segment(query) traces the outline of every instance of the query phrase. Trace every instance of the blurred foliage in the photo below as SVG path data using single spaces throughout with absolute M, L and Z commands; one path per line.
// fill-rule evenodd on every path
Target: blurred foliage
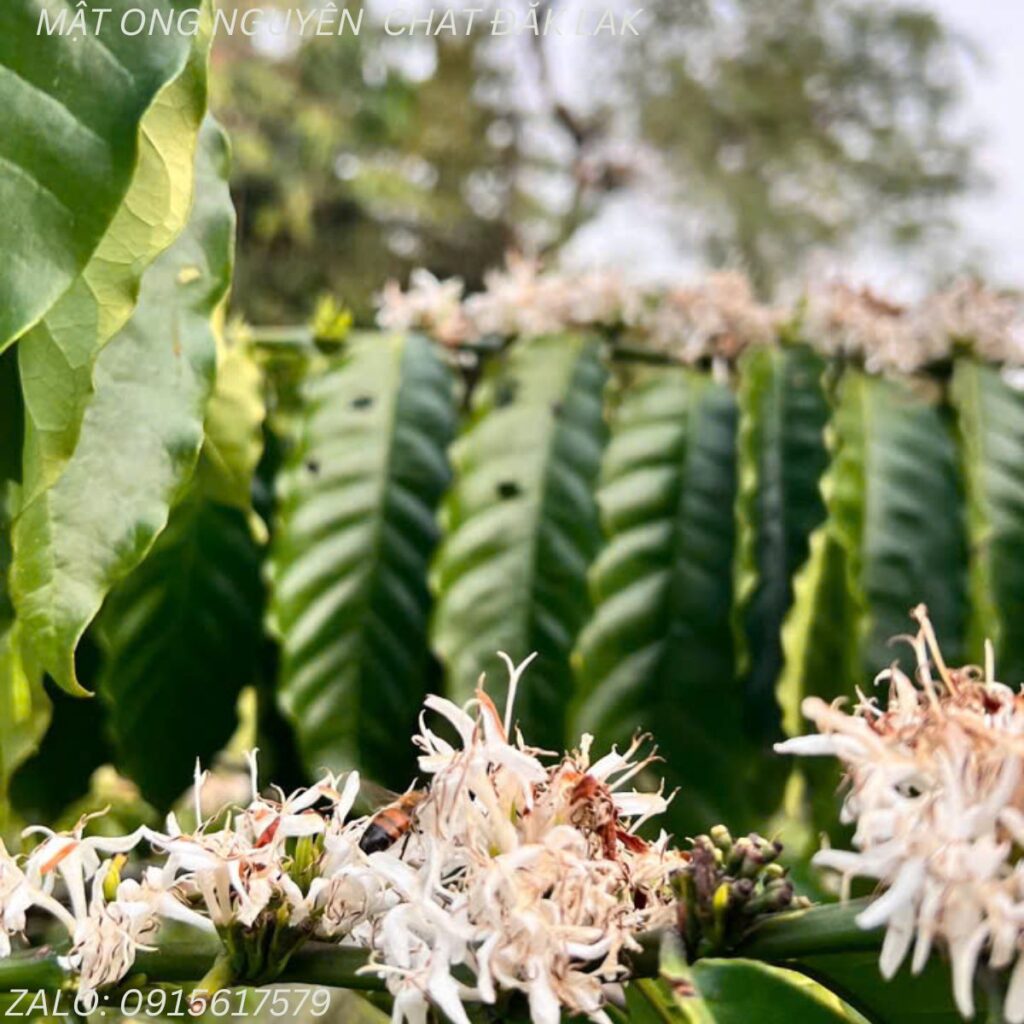
M 236 293 L 241 312 L 256 323 L 306 319 L 320 293 L 340 294 L 362 324 L 372 316 L 372 296 L 386 279 L 422 264 L 440 275 L 462 275 L 472 288 L 509 247 L 555 249 L 616 196 L 657 197 L 685 242 L 712 265 L 744 263 L 765 292 L 772 291 L 779 266 L 794 275 L 814 248 L 868 235 L 875 244 L 918 245 L 950 229 L 947 201 L 975 182 L 969 142 L 955 127 L 962 63 L 971 51 L 932 14 L 912 6 L 863 0 L 650 0 L 633 36 L 560 39 L 530 36 L 386 36 L 368 4 L 359 36 L 219 35 L 213 80 L 214 106 L 231 131 L 235 152 L 233 190 L 242 228 Z M 543 0 L 540 10 L 572 15 L 567 0 Z M 223 7 L 250 6 L 253 0 L 224 0 Z

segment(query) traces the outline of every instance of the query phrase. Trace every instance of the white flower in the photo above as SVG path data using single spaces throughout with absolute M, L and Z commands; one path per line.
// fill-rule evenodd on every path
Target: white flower
M 88 912 L 76 921 L 73 936 L 73 946 L 64 961 L 66 965 L 79 973 L 79 990 L 87 993 L 116 982 L 125 977 L 134 963 L 138 948 L 150 948 L 158 930 L 158 919 L 152 900 L 136 898 L 120 898 L 107 902 L 103 891 L 107 873 L 113 867 L 110 861 L 93 878 L 91 899 Z
M 9 957 L 12 950 L 10 936 L 24 932 L 27 911 L 34 906 L 47 911 L 65 926 L 70 933 L 74 931 L 75 923 L 74 918 L 56 899 L 32 883 L 9 853 L 0 839 L 0 958 Z
M 255 753 L 250 758 L 250 799 L 246 807 L 203 820 L 204 773 L 196 766 L 196 827 L 187 835 L 171 814 L 164 832 L 145 830 L 115 840 L 83 837 L 84 821 L 70 833 L 49 833 L 22 867 L 0 849 L 0 949 L 10 952 L 10 935 L 25 929 L 25 912 L 34 905 L 50 911 L 67 926 L 73 944 L 63 963 L 77 972 L 83 992 L 114 984 L 130 972 L 138 951 L 152 945 L 163 917 L 217 933 L 232 957 L 248 957 L 254 934 L 287 953 L 312 936 L 365 949 L 394 996 L 393 1020 L 423 1022 L 431 1005 L 457 1024 L 469 1024 L 466 1002 L 496 1003 L 500 992 L 522 992 L 536 1024 L 557 1024 L 564 1011 L 604 1022 L 605 987 L 622 981 L 639 932 L 671 923 L 676 907 L 670 879 L 686 862 L 663 835 L 653 844 L 637 836 L 639 825 L 668 804 L 661 793 L 640 794 L 626 787 L 654 758 L 641 755 L 641 741 L 593 761 L 591 736 L 584 737 L 579 750 L 557 757 L 526 745 L 513 722 L 515 694 L 530 659 L 517 666 L 504 655 L 509 671 L 508 701 L 502 715 L 483 689 L 463 708 L 437 696 L 427 698 L 416 742 L 428 788 L 396 806 L 407 816 L 404 838 L 385 849 L 366 854 L 363 840 L 374 819 L 347 820 L 361 783 L 354 772 L 341 785 L 330 775 L 308 789 L 266 796 L 259 790 Z M 120 859 L 102 861 L 101 854 L 128 851 L 144 836 L 164 864 L 147 868 L 139 880 L 118 881 Z M 50 895 L 57 875 L 66 883 L 73 914 Z M 427 716 L 440 716 L 458 739 L 452 744 L 428 726 Z M 257 956 L 252 977 L 272 977 L 274 967 Z
M 461 279 L 453 278 L 442 282 L 425 269 L 417 269 L 411 273 L 409 289 L 404 292 L 395 280 L 388 282 L 378 299 L 379 307 L 377 322 L 384 329 L 397 331 L 420 330 L 426 331 L 443 343 L 449 345 L 457 345 L 472 339 L 473 333 L 462 307 L 464 285 Z
M 857 919 L 862 928 L 887 927 L 880 965 L 883 975 L 891 978 L 912 949 L 911 970 L 922 970 L 936 941 L 945 944 L 952 962 L 955 1001 L 965 1017 L 973 1014 L 973 980 L 980 959 L 999 969 L 1018 962 L 1003 1011 L 1009 1024 L 1024 1022 L 1024 987 L 1020 952 L 1024 945 L 1024 867 L 1013 851 L 1024 835 L 1024 696 L 993 680 L 991 669 L 946 667 L 924 608 L 914 611 L 921 627 L 913 642 L 918 662 L 916 683 L 894 667 L 878 677 L 890 685 L 886 710 L 862 696 L 851 714 L 812 697 L 804 701 L 804 711 L 824 735 L 791 740 L 777 746 L 781 752 L 836 756 L 846 765 L 848 786 L 841 819 L 855 824 L 854 851 L 821 850 L 814 862 L 841 872 L 845 881 L 858 876 L 877 879 L 886 890 Z
M 709 275 L 696 285 L 671 290 L 654 306 L 644 326 L 654 349 L 673 355 L 683 363 L 692 364 L 704 359 L 734 360 L 747 346 L 765 344 L 775 338 L 781 318 L 777 312 L 757 302 L 748 279 L 738 272 L 720 272 Z
M 805 327 L 809 342 L 826 356 L 841 356 L 860 361 L 869 373 L 895 372 L 915 373 L 929 364 L 949 357 L 952 340 L 919 330 L 903 306 L 892 302 L 865 288 L 857 289 L 841 283 L 834 283 L 829 286 L 813 290 L 808 297 Z
M 453 1020 L 465 1020 L 458 1001 L 472 999 L 493 1004 L 499 991 L 523 991 L 536 1024 L 556 1024 L 564 1010 L 604 1021 L 605 984 L 621 981 L 626 971 L 622 954 L 635 948 L 638 932 L 671 922 L 675 905 L 668 879 L 683 863 L 682 855 L 668 851 L 665 837 L 653 846 L 635 836 L 636 825 L 667 805 L 662 795 L 627 792 L 622 787 L 651 760 L 637 757 L 640 744 L 590 763 L 590 737 L 585 737 L 580 751 L 545 765 L 546 755 L 511 736 L 513 700 L 524 668 L 506 659 L 510 674 L 509 701 L 502 716 L 483 690 L 464 709 L 438 697 L 427 698 L 426 709 L 444 717 L 460 739 L 457 747 L 440 738 L 423 719 L 416 741 L 421 750 L 420 769 L 431 777 L 427 794 L 417 810 L 415 836 L 398 858 L 392 851 L 371 855 L 369 862 L 397 899 L 375 919 L 371 938 L 379 965 L 395 998 L 394 1020 L 420 1021 L 428 999 Z
M 914 314 L 915 327 L 937 349 L 955 342 L 969 346 L 978 357 L 992 362 L 1019 366 L 1024 363 L 1024 321 L 1019 301 L 991 290 L 975 279 L 962 278 L 947 288 L 926 297 Z

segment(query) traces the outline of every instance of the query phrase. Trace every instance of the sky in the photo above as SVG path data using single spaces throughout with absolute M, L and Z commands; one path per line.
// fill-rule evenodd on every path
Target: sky
M 962 112 L 966 123 L 980 132 L 978 166 L 990 183 L 984 191 L 960 201 L 957 210 L 965 252 L 970 254 L 995 286 L 1024 288 L 1024 45 L 1024 0 L 922 0 L 921 6 L 932 9 L 977 46 L 981 60 L 964 59 L 965 94 Z M 570 263 L 621 266 L 641 277 L 670 278 L 698 269 L 692 251 L 681 245 L 677 230 L 667 228 L 665 212 L 645 196 L 628 196 L 609 205 L 571 241 L 566 256 Z M 812 271 L 824 275 L 836 274 L 871 284 L 895 296 L 911 298 L 932 283 L 919 277 L 910 262 L 868 249 L 852 257 L 848 254 L 834 260 L 825 254 Z M 575 70 L 569 61 L 567 76 Z
M 989 193 L 966 200 L 960 211 L 966 239 L 985 248 L 992 277 L 1000 284 L 1024 286 L 1024 139 L 1022 111 L 1024 107 L 1024 2 L 1020 0 L 931 0 L 929 5 L 979 45 L 983 55 L 983 66 L 969 69 L 967 79 L 966 114 L 980 125 L 984 138 L 978 163 L 993 182 Z

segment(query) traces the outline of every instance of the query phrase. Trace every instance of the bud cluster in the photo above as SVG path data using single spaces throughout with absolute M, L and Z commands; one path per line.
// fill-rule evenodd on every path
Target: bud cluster
M 754 833 L 734 839 L 723 824 L 694 839 L 688 866 L 676 875 L 674 882 L 678 896 L 678 925 L 690 960 L 705 956 L 722 954 L 736 947 L 755 922 L 765 915 L 809 905 L 803 897 L 797 897 L 786 869 L 778 860 L 783 846 Z

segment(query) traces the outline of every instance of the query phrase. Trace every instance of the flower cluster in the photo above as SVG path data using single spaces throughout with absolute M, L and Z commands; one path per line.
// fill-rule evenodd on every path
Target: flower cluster
M 408 291 L 391 281 L 380 295 L 379 325 L 391 330 L 423 330 L 448 346 L 474 344 L 484 338 L 530 337 L 574 329 L 614 332 L 622 339 L 688 365 L 709 361 L 733 362 L 747 347 L 772 343 L 786 325 L 796 328 L 807 342 L 826 356 L 839 356 L 862 364 L 871 373 L 915 373 L 949 360 L 956 350 L 970 351 L 986 361 L 1016 366 L 1024 365 L 1024 324 L 1020 303 L 966 278 L 908 308 L 866 290 L 836 283 L 810 288 L 794 310 L 786 311 L 758 303 L 747 276 L 735 271 L 713 273 L 690 285 L 668 288 L 642 288 L 609 271 L 572 272 L 543 269 L 539 261 L 511 255 L 504 269 L 486 273 L 484 290 L 467 298 L 462 280 L 439 281 L 425 270 L 414 271 Z
M 944 290 L 927 295 L 918 305 L 907 307 L 890 301 L 866 289 L 855 289 L 840 283 L 813 292 L 808 296 L 805 332 L 810 342 L 826 355 L 839 355 L 862 363 L 870 373 L 912 373 L 949 360 L 958 349 L 972 352 L 985 361 L 1016 366 L 1024 364 L 1024 324 L 1019 303 L 988 289 L 975 280 L 963 279 Z
M 379 298 L 378 325 L 389 330 L 422 330 L 449 346 L 473 343 L 484 337 L 532 337 L 573 329 L 614 329 L 636 325 L 642 316 L 645 299 L 642 293 L 625 283 L 620 275 L 599 271 L 577 273 L 542 271 L 540 261 L 510 253 L 504 268 L 486 273 L 484 291 L 464 298 L 464 283 L 457 277 L 442 282 L 422 268 L 413 272 L 406 292 L 394 280 L 386 285 Z
M 965 1017 L 973 1014 L 973 981 L 980 962 L 997 971 L 1012 967 L 1003 1012 L 1009 1024 L 1024 1022 L 1024 863 L 1019 854 L 1024 841 L 1024 695 L 994 680 L 990 654 L 985 667 L 949 668 L 944 662 L 924 607 L 914 610 L 920 629 L 912 641 L 918 666 L 915 681 L 895 667 L 879 674 L 890 690 L 885 708 L 861 694 L 851 713 L 809 697 L 802 708 L 820 734 L 786 741 L 776 748 L 785 753 L 835 756 L 845 764 L 848 790 L 842 809 L 842 821 L 855 824 L 852 852 L 825 848 L 814 857 L 817 864 L 840 871 L 846 884 L 855 876 L 876 879 L 885 890 L 857 919 L 864 929 L 886 926 L 880 964 L 883 975 L 891 978 L 912 949 L 911 970 L 922 970 L 936 941 L 944 944 L 951 958 L 955 1001 Z
M 219 936 L 224 951 L 193 999 L 206 1000 L 214 984 L 273 981 L 293 951 L 310 937 L 363 948 L 394 997 L 394 1021 L 425 1022 L 431 1004 L 456 1023 L 468 1024 L 464 1001 L 494 1004 L 521 994 L 536 1024 L 557 1024 L 563 1010 L 602 1020 L 607 985 L 623 981 L 640 932 L 671 923 L 676 913 L 672 877 L 690 858 L 670 848 L 665 834 L 650 842 L 637 835 L 638 827 L 668 806 L 666 796 L 625 788 L 655 758 L 641 755 L 640 743 L 592 761 L 588 735 L 577 750 L 557 759 L 527 745 L 512 725 L 512 703 L 523 668 L 508 663 L 511 679 L 504 717 L 483 690 L 463 709 L 439 697 L 427 698 L 416 742 L 426 789 L 409 792 L 376 816 L 349 818 L 361 786 L 357 773 L 326 777 L 308 789 L 263 796 L 251 758 L 251 798 L 246 806 L 203 819 L 205 774 L 196 769 L 194 830 L 185 833 L 171 814 L 163 832 L 145 828 L 116 840 L 85 836 L 86 819 L 68 834 L 39 829 L 44 839 L 26 858 L 16 859 L 0 848 L 0 956 L 11 954 L 11 937 L 24 931 L 30 907 L 49 913 L 70 933 L 65 965 L 78 973 L 80 990 L 92 991 L 125 978 L 139 951 L 153 944 L 161 919 L 175 919 Z M 120 879 L 126 853 L 145 842 L 154 856 L 137 877 Z M 70 909 L 54 895 L 59 877 Z

